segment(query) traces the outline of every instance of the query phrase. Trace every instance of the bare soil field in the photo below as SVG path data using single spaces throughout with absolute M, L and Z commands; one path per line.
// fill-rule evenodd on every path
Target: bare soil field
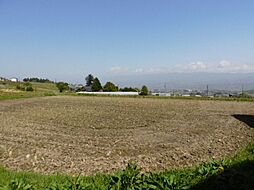
M 249 114 L 254 115 L 254 103 L 246 102 L 234 102 L 212 101 L 135 98 L 107 97 L 64 97 L 59 96 L 5 101 L 0 101 L 0 164 L 12 169 L 47 173 L 92 174 L 98 172 L 110 172 L 125 167 L 127 162 L 134 161 L 145 171 L 161 171 L 168 169 L 190 166 L 213 159 L 217 159 L 232 155 L 251 141 L 252 135 L 249 127 L 232 116 L 234 114 Z

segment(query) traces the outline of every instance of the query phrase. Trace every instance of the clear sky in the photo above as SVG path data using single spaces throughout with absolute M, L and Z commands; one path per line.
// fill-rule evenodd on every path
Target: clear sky
M 248 0 L 124 0 L 0 0 L 0 75 L 8 77 L 16 76 L 21 77 L 46 77 L 59 80 L 80 81 L 89 73 L 105 77 L 112 75 L 131 74 L 140 75 L 148 73 L 187 72 L 254 72 L 254 0 Z

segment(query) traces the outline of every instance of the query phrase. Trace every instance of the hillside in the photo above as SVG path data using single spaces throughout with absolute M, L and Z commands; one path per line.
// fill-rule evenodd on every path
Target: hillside
M 0 81 L 0 99 L 5 99 L 22 98 L 38 96 L 43 96 L 54 95 L 58 94 L 58 90 L 55 84 L 51 83 L 30 83 L 34 91 L 32 92 L 28 92 L 21 90 L 17 89 L 17 86 L 24 86 L 25 83 L 23 82 L 16 82 L 4 81 Z

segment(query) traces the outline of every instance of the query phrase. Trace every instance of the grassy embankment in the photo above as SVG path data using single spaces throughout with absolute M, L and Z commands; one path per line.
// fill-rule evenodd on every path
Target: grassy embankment
M 22 82 L 0 82 L 0 100 L 14 99 L 25 98 L 35 97 L 44 96 L 48 96 L 57 95 L 59 92 L 55 84 L 49 83 L 31 83 L 32 87 L 35 90 L 31 92 L 20 90 L 17 89 L 18 84 L 19 85 L 21 86 L 25 84 Z

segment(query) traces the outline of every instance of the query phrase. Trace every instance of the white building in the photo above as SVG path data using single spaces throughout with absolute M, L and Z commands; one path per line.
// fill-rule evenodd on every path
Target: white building
M 18 78 L 12 77 L 14 78 L 10 78 L 10 81 L 13 82 L 18 82 Z
M 136 96 L 140 94 L 137 92 L 77 92 L 77 94 L 84 94 L 99 95 L 123 95 L 132 96 Z
M 160 92 L 156 93 L 152 93 L 153 96 L 171 96 L 171 93 L 163 93 Z

